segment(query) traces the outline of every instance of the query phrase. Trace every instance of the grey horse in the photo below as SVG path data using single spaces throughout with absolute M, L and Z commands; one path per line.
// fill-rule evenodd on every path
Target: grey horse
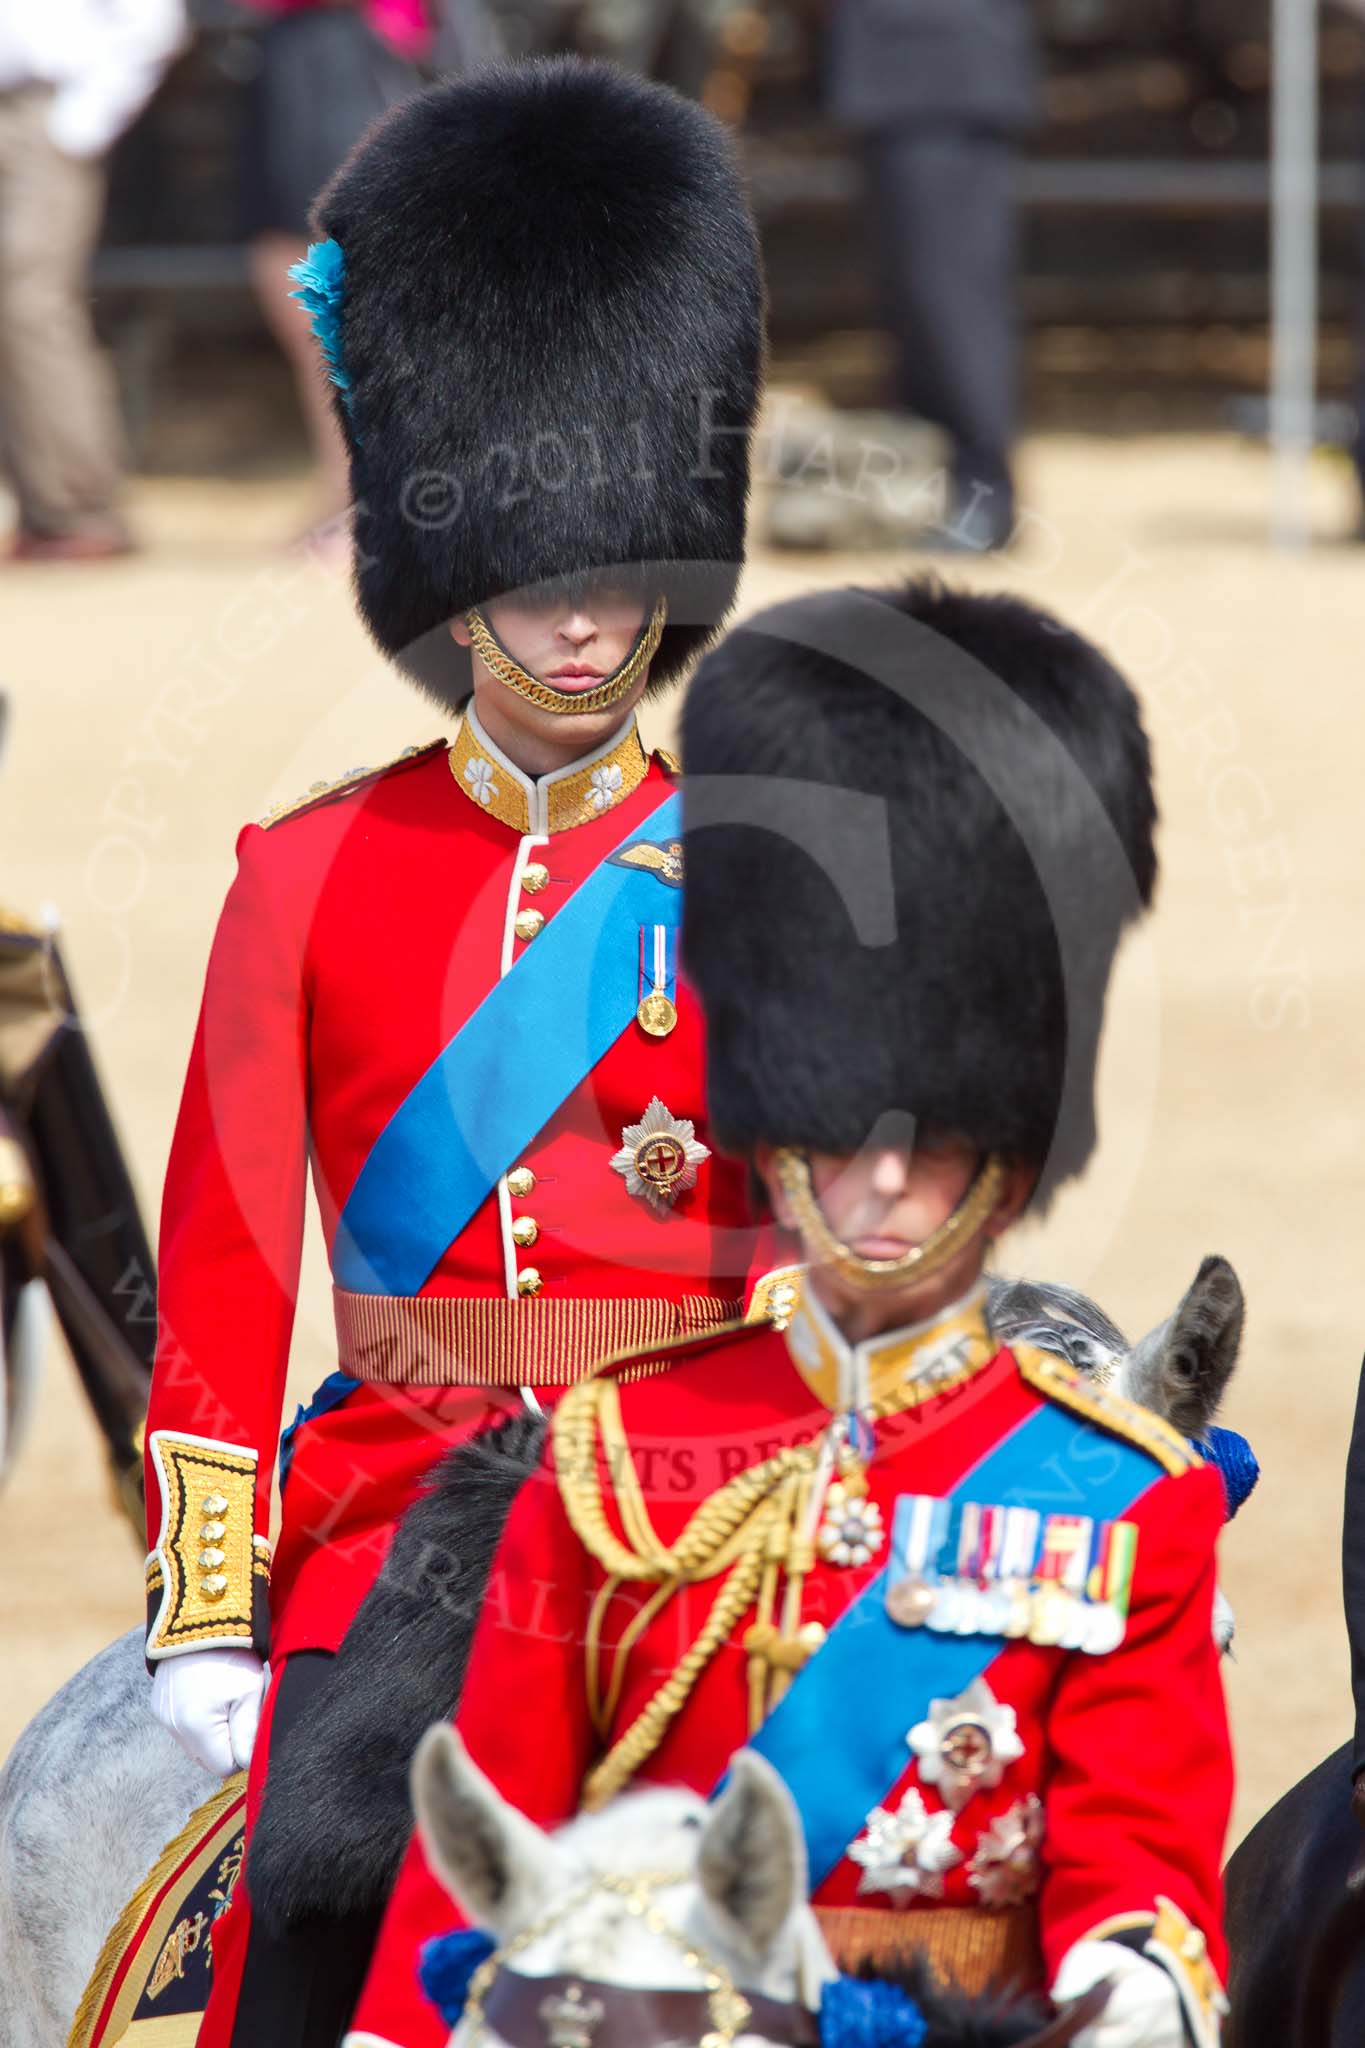
M 0 1775 L 0 2040 L 6 2048 L 61 2048 L 107 1932 L 164 1847 L 216 1787 L 150 1715 L 141 1629 L 133 1629 L 92 1659 L 29 1724 Z M 328 1810 L 329 1867 L 368 1871 L 372 1885 L 384 1883 L 407 1837 L 407 1759 L 429 1721 L 451 1708 L 457 1695 L 481 1584 L 443 1606 L 452 1639 L 442 1668 L 425 1656 L 425 1694 L 402 1668 L 385 1672 L 369 1709 L 379 1713 L 395 1753 L 389 1794 L 369 1748 L 347 1814 L 336 1813 L 336 1786 L 344 1777 L 347 1728 L 340 1724 L 348 1688 L 339 1688 L 337 1729 L 311 1729 L 316 1749 L 285 1774 L 292 1791 L 272 1841 L 266 1829 L 269 1800 L 249 1866 L 254 1907 L 310 1905 L 305 1874 L 313 1851 L 304 1822 L 316 1816 L 319 1787 Z M 1062 1286 L 995 1279 L 990 1284 L 989 1316 L 998 1337 L 1048 1349 L 1196 1435 L 1211 1422 L 1236 1364 L 1243 1323 L 1243 1292 L 1228 1261 L 1209 1257 L 1174 1312 L 1134 1346 L 1090 1299 Z M 399 1556 L 425 1555 L 430 1537 L 421 1517 L 442 1510 L 440 1491 L 414 1507 L 395 1541 L 390 1585 L 382 1577 L 336 1661 L 338 1679 L 374 1660 L 373 1640 L 404 1641 L 390 1629 L 383 1603 L 406 1578 Z M 490 1495 L 473 1497 L 488 1475 L 464 1468 L 452 1497 L 487 1531 Z M 528 1439 L 515 1458 L 502 1460 L 500 1513 L 535 1446 Z M 338 1828 L 351 1820 L 358 1831 L 354 1855 L 338 1855 Z M 485 1576 L 491 1552 L 472 1561 L 473 1576 Z M 438 1703 L 431 1685 L 447 1688 Z

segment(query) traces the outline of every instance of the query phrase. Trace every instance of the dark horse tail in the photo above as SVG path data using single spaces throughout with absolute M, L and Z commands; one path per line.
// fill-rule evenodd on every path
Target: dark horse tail
M 1296 2033 L 1297 2048 L 1331 2048 L 1333 2024 L 1347 1971 L 1365 1952 L 1365 1857 L 1350 1872 L 1310 1951 L 1303 1979 Z

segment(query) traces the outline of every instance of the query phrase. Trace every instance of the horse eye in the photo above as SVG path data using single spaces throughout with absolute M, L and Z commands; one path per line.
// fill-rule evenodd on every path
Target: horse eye
M 702 1820 L 699 1815 L 689 1814 L 683 1818 L 682 1825 L 685 1829 L 700 1830 L 702 1826 Z

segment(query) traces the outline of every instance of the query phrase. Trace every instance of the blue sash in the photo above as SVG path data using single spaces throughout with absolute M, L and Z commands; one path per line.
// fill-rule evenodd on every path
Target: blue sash
M 1003 1637 L 957 1636 L 898 1626 L 885 1611 L 888 1572 L 883 1570 L 842 1616 L 749 1744 L 782 1775 L 798 1807 L 806 1839 L 812 1892 L 828 1875 L 909 1765 L 906 1734 L 926 1714 L 931 1697 L 955 1698 L 996 1659 L 1004 1645 Z M 1098 1434 L 1083 1420 L 1050 1401 L 1003 1439 L 963 1476 L 948 1498 L 954 1505 L 966 1500 L 1080 1513 L 1098 1519 L 1120 1519 L 1161 1474 L 1151 1455 L 1119 1437 Z
M 619 865 L 619 854 L 637 841 L 679 837 L 682 797 L 674 792 L 634 829 L 577 889 L 490 992 L 395 1111 L 365 1160 L 339 1219 L 331 1260 L 336 1284 L 356 1292 L 414 1295 L 505 1171 L 514 1164 L 626 1028 L 639 1004 L 639 927 L 679 924 L 682 892 L 646 866 Z

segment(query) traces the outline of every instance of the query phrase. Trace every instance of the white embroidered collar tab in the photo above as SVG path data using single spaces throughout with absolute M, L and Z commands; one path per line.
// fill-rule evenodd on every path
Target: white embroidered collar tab
M 648 759 L 633 715 L 599 747 L 552 773 L 536 778 L 527 775 L 489 738 L 471 702 L 448 756 L 453 779 L 468 799 L 520 834 L 554 834 L 603 815 L 636 789 L 648 771 Z

